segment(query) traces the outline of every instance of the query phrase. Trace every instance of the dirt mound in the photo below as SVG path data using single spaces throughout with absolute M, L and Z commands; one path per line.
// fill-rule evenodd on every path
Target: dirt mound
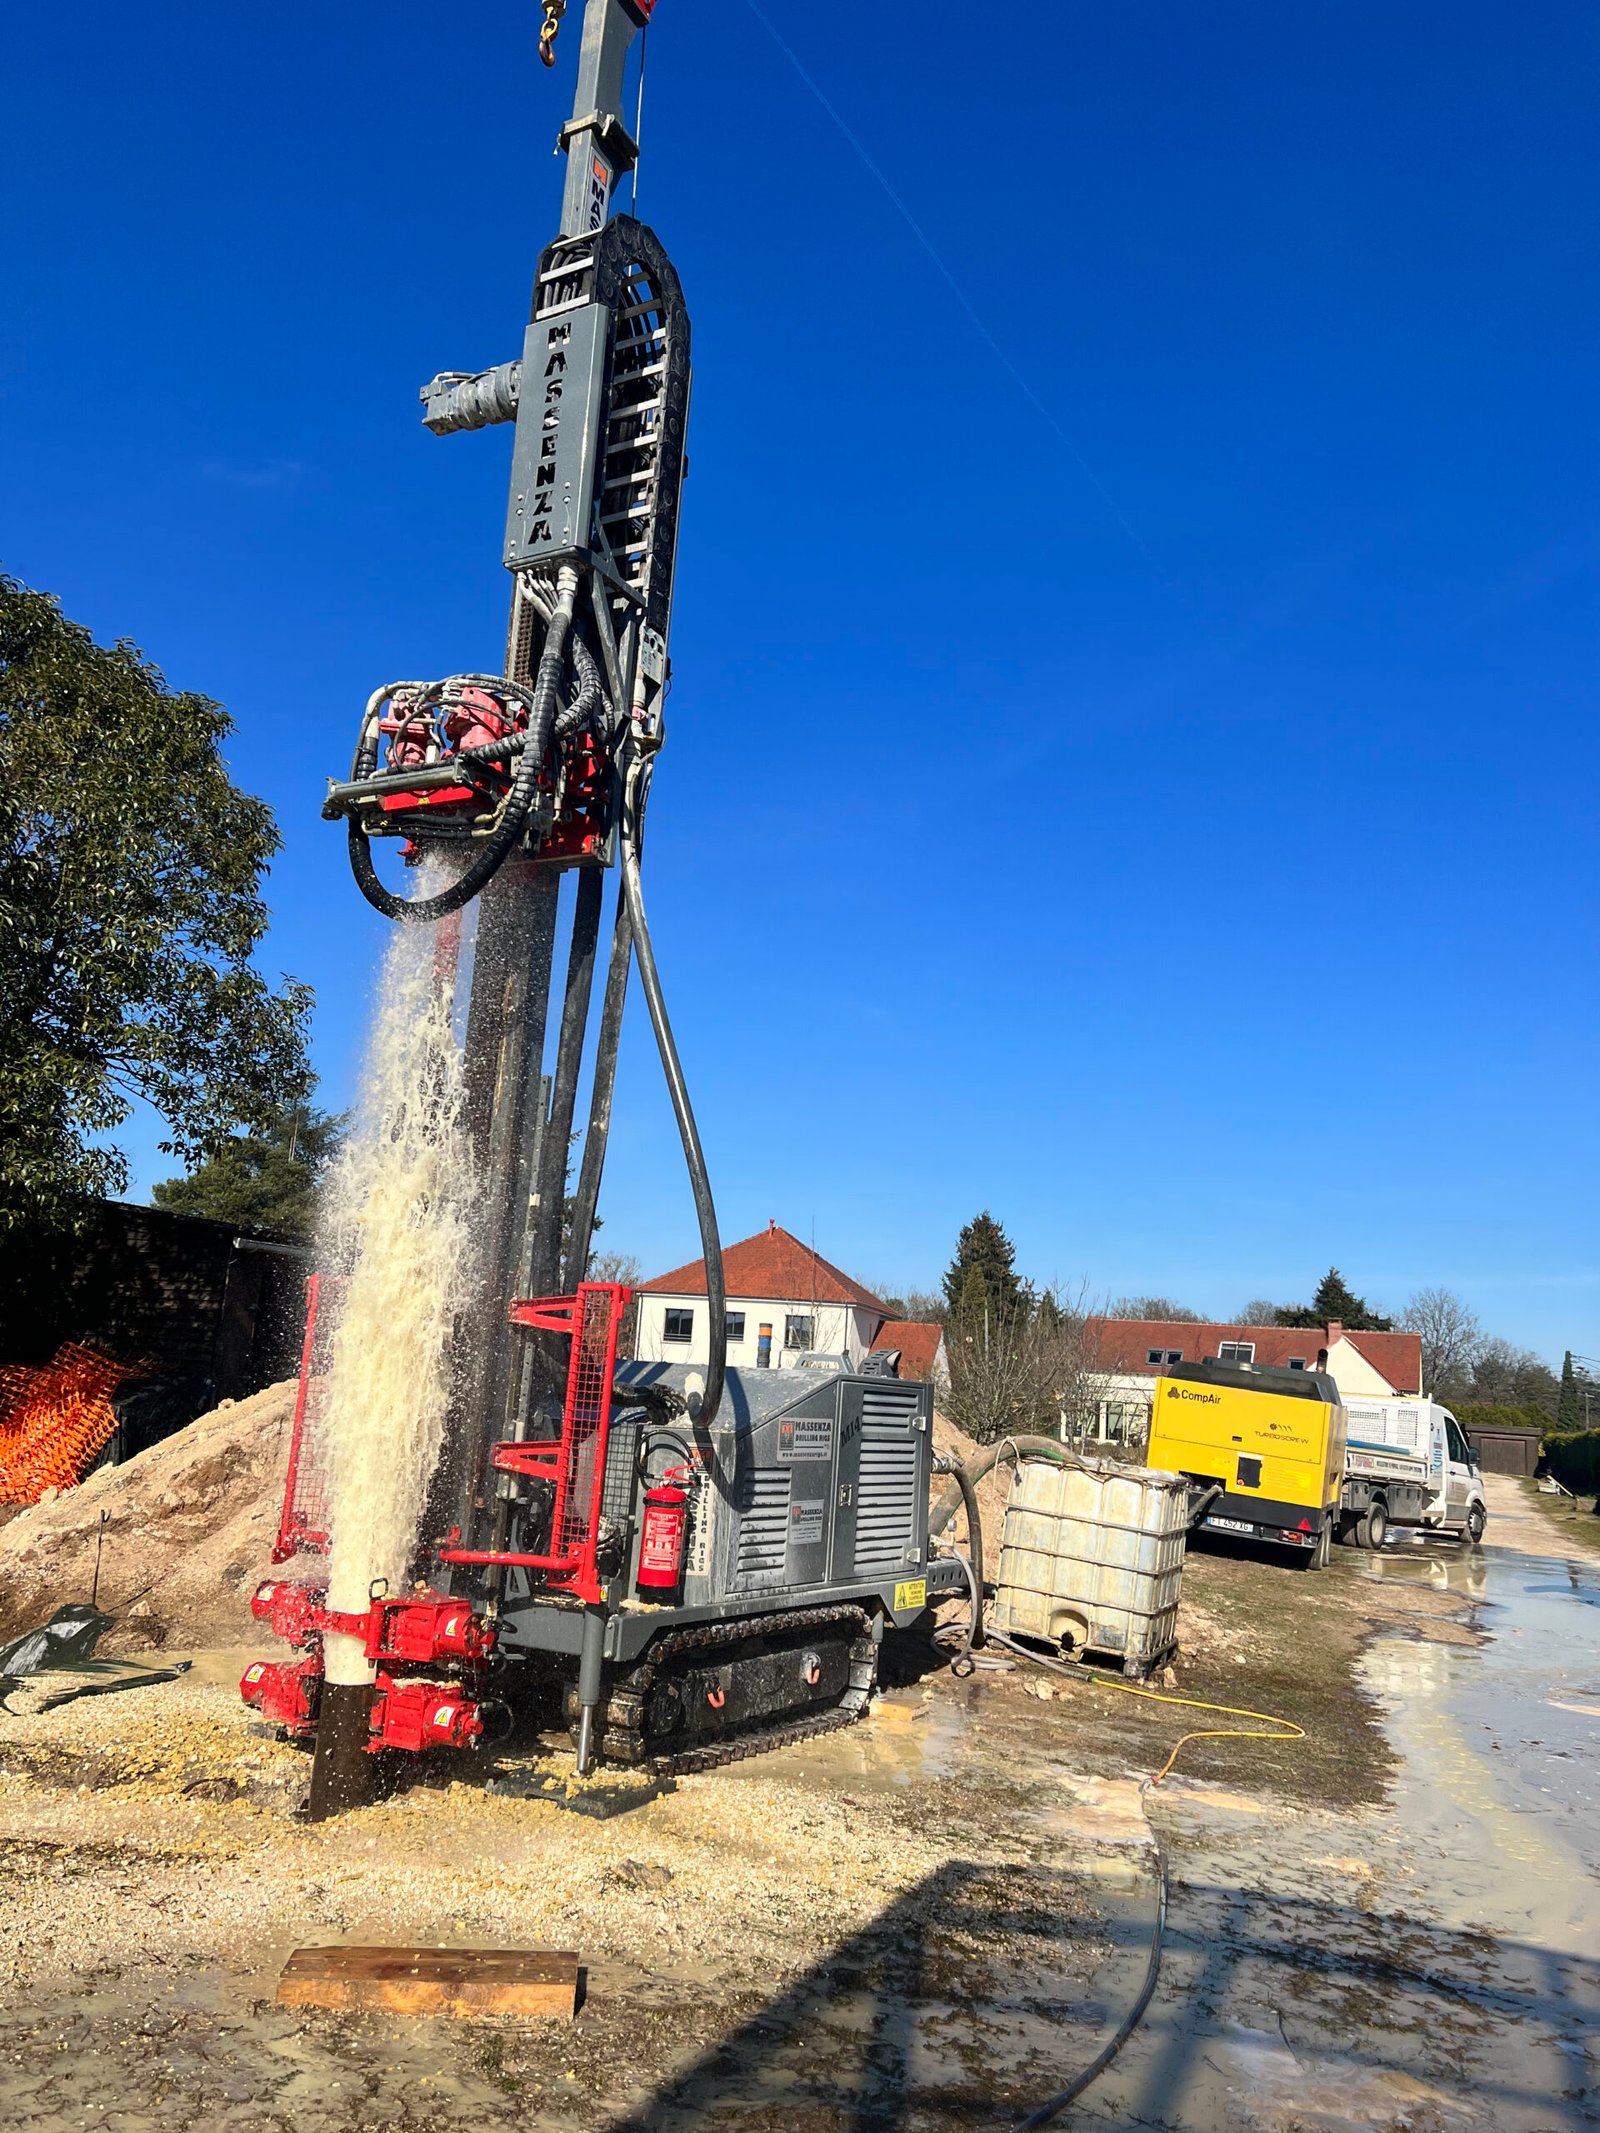
M 227 1403 L 121 1466 L 100 1469 L 81 1485 L 16 1515 L 0 1531 L 0 1635 L 12 1635 L 69 1602 L 89 1598 L 101 1536 L 99 1605 L 122 1619 L 103 1647 L 109 1651 L 239 1640 L 251 1632 L 248 1598 L 271 1568 L 296 1386 L 286 1381 L 239 1403 Z
M 1004 1514 L 1011 1488 L 1012 1466 L 1009 1459 L 978 1482 L 976 1491 L 984 1535 L 986 1574 L 992 1578 L 998 1561 Z M 985 1449 L 936 1409 L 933 1420 L 933 1441 L 936 1452 L 946 1454 L 967 1464 L 979 1458 Z M 945 1534 L 964 1547 L 966 1536 L 966 1513 L 959 1510 Z M 936 1476 L 931 1496 L 932 1504 L 939 1504 L 951 1483 Z

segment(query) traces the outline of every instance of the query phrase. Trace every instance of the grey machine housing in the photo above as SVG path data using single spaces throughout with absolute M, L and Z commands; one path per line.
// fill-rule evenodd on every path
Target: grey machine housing
M 907 1626 L 935 1599 L 965 1590 L 963 1568 L 953 1557 L 930 1557 L 928 1536 L 933 1399 L 931 1385 L 853 1371 L 730 1369 L 713 1428 L 699 1433 L 690 1406 L 703 1372 L 682 1364 L 631 1362 L 618 1367 L 601 1521 L 617 1541 L 618 1568 L 607 1591 L 604 1651 L 607 1661 L 631 1664 L 662 1629 L 788 1612 L 797 1608 L 855 1602 L 897 1626 Z M 675 1470 L 687 1470 L 689 1495 L 685 1575 L 665 1605 L 639 1593 L 637 1575 L 644 1492 Z M 514 1575 L 500 1613 L 502 1650 L 579 1651 L 586 1609 L 519 1592 Z

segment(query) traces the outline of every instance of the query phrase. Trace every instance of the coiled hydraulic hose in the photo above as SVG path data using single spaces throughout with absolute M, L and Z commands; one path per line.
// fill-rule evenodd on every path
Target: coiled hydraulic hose
M 551 614 L 537 672 L 529 720 L 513 781 L 502 808 L 501 819 L 456 881 L 434 896 L 410 899 L 392 893 L 381 881 L 372 860 L 369 840 L 352 815 L 347 826 L 351 870 L 365 900 L 386 917 L 406 923 L 428 923 L 462 909 L 487 884 L 520 840 L 535 798 L 537 784 L 556 722 L 561 675 L 579 581 L 577 571 L 565 566 L 559 574 L 556 604 Z M 598 692 L 598 676 L 591 658 L 588 663 Z M 580 697 L 584 672 L 580 664 Z

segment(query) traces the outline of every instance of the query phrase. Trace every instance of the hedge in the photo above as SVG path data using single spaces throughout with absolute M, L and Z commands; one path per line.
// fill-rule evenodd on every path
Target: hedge
M 1576 1493 L 1600 1492 L 1600 1428 L 1575 1432 L 1547 1434 L 1543 1441 L 1543 1451 L 1550 1473 L 1568 1489 Z
M 1451 1409 L 1467 1437 L 1471 1439 L 1479 1429 L 1537 1429 L 1543 1432 L 1549 1428 L 1551 1418 L 1547 1413 L 1532 1405 L 1519 1405 L 1480 1403 L 1474 1404 L 1452 1405 Z

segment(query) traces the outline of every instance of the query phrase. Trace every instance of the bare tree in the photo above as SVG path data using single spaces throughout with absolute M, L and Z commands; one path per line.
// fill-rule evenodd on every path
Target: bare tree
M 1437 1285 L 1419 1289 L 1408 1301 L 1399 1319 L 1400 1327 L 1421 1336 L 1423 1388 L 1430 1396 L 1448 1398 L 1463 1395 L 1471 1388 L 1474 1365 L 1485 1347 L 1484 1336 L 1476 1316 L 1457 1294 Z
M 591 1252 L 586 1279 L 592 1283 L 617 1283 L 633 1291 L 619 1327 L 618 1354 L 632 1357 L 636 1353 L 638 1316 L 638 1288 L 642 1278 L 642 1265 L 636 1257 L 619 1251 Z
M 1229 1322 L 1233 1326 L 1268 1328 L 1278 1325 L 1280 1313 L 1289 1307 L 1264 1299 L 1254 1299 L 1244 1304 Z
M 1188 1307 L 1160 1296 L 1124 1296 L 1115 1300 L 1105 1314 L 1108 1318 L 1180 1323 L 1205 1323 L 1204 1316 Z
M 1060 1435 L 1079 1442 L 1093 1433 L 1106 1381 L 1090 1316 L 1081 1297 L 1069 1300 L 1053 1286 L 1032 1296 L 1027 1305 L 1006 1311 L 989 1306 L 974 1314 L 955 1313 L 945 1329 L 950 1381 L 940 1405 L 949 1418 L 980 1444 L 1019 1434 Z
M 1533 1351 L 1518 1348 L 1500 1337 L 1484 1339 L 1473 1361 L 1468 1397 L 1475 1403 L 1536 1407 L 1554 1421 L 1559 1403 L 1560 1381 L 1543 1358 Z

